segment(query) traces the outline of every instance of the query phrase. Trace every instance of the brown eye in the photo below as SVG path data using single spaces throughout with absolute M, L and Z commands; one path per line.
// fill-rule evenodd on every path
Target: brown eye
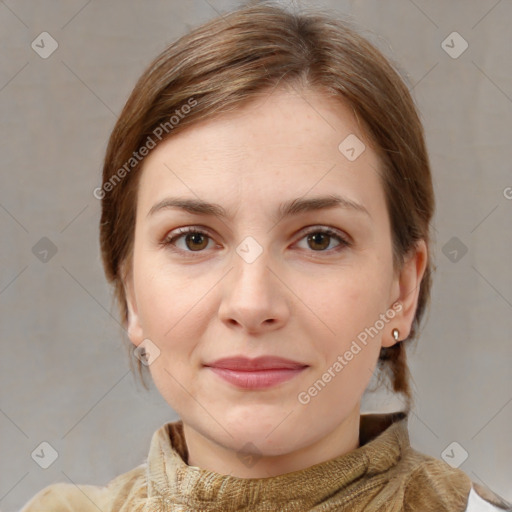
M 310 234 L 307 239 L 310 244 L 310 248 L 317 250 L 325 250 L 329 245 L 331 236 L 327 234 L 322 232 L 317 232 L 319 233 Z
M 177 229 L 177 233 L 173 236 L 169 236 L 163 243 L 164 246 L 169 246 L 169 248 L 184 252 L 200 252 L 208 246 L 208 243 L 211 239 L 208 233 L 197 228 L 189 227 Z M 177 242 L 181 240 L 182 238 L 184 242 L 181 247 L 178 247 Z
M 208 236 L 200 232 L 193 232 L 185 236 L 185 243 L 187 247 L 193 251 L 200 250 L 206 248 L 208 244 Z
M 214 240 L 207 232 L 195 227 L 184 227 L 176 230 L 176 234 L 172 234 L 163 241 L 161 245 L 168 246 L 171 250 L 184 254 L 199 253 L 207 249 L 209 242 Z M 306 240 L 307 249 L 311 252 L 322 253 L 334 253 L 351 246 L 351 242 L 348 241 L 338 232 L 328 228 L 317 228 L 311 230 L 303 236 L 302 240 Z M 330 248 L 331 243 L 334 239 L 338 244 Z M 182 238 L 181 248 L 178 243 Z
M 314 252 L 325 252 L 329 253 L 339 251 L 352 244 L 348 241 L 340 234 L 338 232 L 328 228 L 315 228 L 306 233 L 303 239 L 306 239 L 307 248 Z M 329 248 L 333 239 L 338 242 L 336 246 Z

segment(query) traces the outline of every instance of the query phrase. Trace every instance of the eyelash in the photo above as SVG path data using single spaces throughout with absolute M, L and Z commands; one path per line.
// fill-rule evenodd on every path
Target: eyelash
M 161 242 L 161 245 L 170 249 L 175 252 L 184 253 L 189 257 L 196 257 L 195 253 L 201 253 L 206 250 L 192 251 L 179 249 L 174 246 L 174 242 L 185 235 L 191 233 L 204 235 L 211 239 L 209 232 L 200 227 L 192 226 L 182 228 L 178 228 L 175 233 L 171 233 L 166 239 Z M 327 235 L 336 239 L 339 243 L 339 245 L 333 249 L 328 250 L 310 251 L 314 253 L 337 253 L 353 244 L 343 237 L 336 231 L 328 227 L 322 228 L 314 227 L 307 232 L 298 240 L 301 240 L 311 234 L 315 234 L 319 233 Z

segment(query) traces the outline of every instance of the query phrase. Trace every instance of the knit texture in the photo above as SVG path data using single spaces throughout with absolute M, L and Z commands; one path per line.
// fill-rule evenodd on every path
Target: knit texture
M 188 465 L 188 451 L 181 421 L 167 423 L 157 430 L 152 437 L 147 462 L 117 477 L 104 487 L 61 483 L 51 485 L 40 491 L 20 512 L 50 511 L 55 512 L 88 511 L 117 512 L 229 512 L 235 511 L 268 512 L 349 512 L 394 512 L 405 511 L 438 512 L 465 512 L 472 481 L 462 470 L 453 468 L 443 461 L 418 452 L 410 446 L 406 413 L 398 412 L 389 414 L 363 414 L 360 418 L 360 447 L 345 454 L 298 471 L 267 478 L 246 479 L 217 473 Z M 488 501 L 509 510 L 506 503 L 491 491 L 480 488 Z

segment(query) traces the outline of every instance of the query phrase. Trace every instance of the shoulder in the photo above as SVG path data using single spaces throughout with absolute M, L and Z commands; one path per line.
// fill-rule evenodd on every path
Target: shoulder
M 44 510 L 55 512 L 71 512 L 74 510 L 83 510 L 84 512 L 101 509 L 101 503 L 105 497 L 102 495 L 101 488 L 93 486 L 74 485 L 69 483 L 55 483 L 44 488 L 31 498 L 29 502 L 24 505 L 20 512 L 34 512 Z
M 77 485 L 70 483 L 58 483 L 52 484 L 42 489 L 26 503 L 20 512 L 38 512 L 45 510 L 56 512 L 72 512 L 78 510 L 82 512 L 96 512 L 100 509 L 104 512 L 130 510 L 122 506 L 144 497 L 146 486 L 146 464 L 141 464 L 135 468 L 114 478 L 106 486 L 84 485 Z
M 509 503 L 492 491 L 484 487 L 477 483 L 473 482 L 471 490 L 469 494 L 467 506 L 464 512 L 500 512 L 507 511 L 512 512 L 512 504 Z
M 411 462 L 409 475 L 404 492 L 404 511 L 423 510 L 454 512 L 480 512 L 507 511 L 512 512 L 512 506 L 491 490 L 473 481 L 465 472 L 458 468 L 454 468 L 444 461 L 411 449 L 409 456 Z

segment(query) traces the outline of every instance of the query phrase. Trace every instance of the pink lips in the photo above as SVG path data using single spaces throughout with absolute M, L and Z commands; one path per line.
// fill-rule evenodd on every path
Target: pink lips
M 255 359 L 251 359 L 241 356 L 226 358 L 220 359 L 212 363 L 204 364 L 216 374 L 225 380 L 238 387 L 246 389 L 262 389 L 270 387 L 286 381 L 301 373 L 308 365 L 287 359 L 271 356 L 263 356 Z

